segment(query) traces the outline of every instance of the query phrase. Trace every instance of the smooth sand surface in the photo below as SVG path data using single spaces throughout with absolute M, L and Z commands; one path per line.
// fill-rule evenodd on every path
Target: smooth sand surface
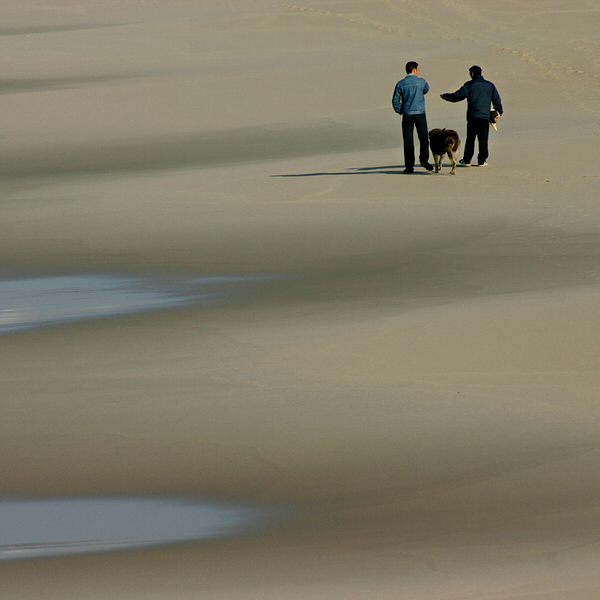
M 0 275 L 3 279 L 98 274 L 153 277 L 274 276 L 235 291 L 220 306 L 193 306 L 7 333 L 0 336 L 0 496 L 14 498 L 176 495 L 271 505 L 278 519 L 244 537 L 118 553 L 0 563 L 2 599 L 209 599 L 592 600 L 600 595 L 600 169 L 600 7 L 595 0 L 309 1 L 297 4 L 274 0 L 182 1 L 2 0 Z M 400 119 L 391 109 L 391 94 L 408 60 L 417 60 L 432 89 L 427 98 L 428 127 L 454 128 L 465 139 L 465 105 L 442 102 L 438 94 L 458 90 L 477 63 L 501 93 L 506 113 L 490 136 L 490 166 L 431 174 L 402 175 Z

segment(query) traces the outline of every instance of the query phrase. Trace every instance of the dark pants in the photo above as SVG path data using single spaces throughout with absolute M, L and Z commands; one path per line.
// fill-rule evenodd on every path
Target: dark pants
M 483 119 L 467 118 L 467 134 L 463 158 L 464 162 L 469 163 L 473 157 L 475 148 L 475 141 L 477 138 L 478 144 L 478 164 L 483 164 L 487 159 L 489 155 L 488 148 L 489 126 L 489 120 Z
M 402 126 L 405 168 L 411 170 L 415 167 L 414 131 L 416 127 L 418 137 L 420 144 L 420 150 L 419 159 L 421 164 L 429 162 L 429 152 L 428 129 L 427 124 L 426 113 L 412 115 L 403 115 Z

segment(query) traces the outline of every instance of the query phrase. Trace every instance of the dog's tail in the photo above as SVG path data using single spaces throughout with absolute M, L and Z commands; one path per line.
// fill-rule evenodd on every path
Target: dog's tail
M 460 140 L 458 136 L 458 135 L 454 136 L 448 136 L 446 140 L 446 151 L 456 152 L 458 149 L 460 144 Z

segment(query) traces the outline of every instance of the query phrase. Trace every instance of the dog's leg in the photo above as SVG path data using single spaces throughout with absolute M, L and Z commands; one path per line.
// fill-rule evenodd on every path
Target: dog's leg
M 437 154 L 434 154 L 435 173 L 438 173 L 441 166 L 441 156 Z
M 451 174 L 454 175 L 456 174 L 456 163 L 457 165 L 456 157 L 456 153 L 451 151 L 448 151 L 448 155 L 452 163 Z

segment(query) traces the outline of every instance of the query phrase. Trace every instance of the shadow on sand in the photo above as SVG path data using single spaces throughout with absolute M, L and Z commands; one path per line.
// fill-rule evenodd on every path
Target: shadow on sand
M 390 175 L 404 175 L 403 171 L 405 167 L 404 165 L 389 165 L 391 166 L 368 167 L 356 167 L 350 168 L 345 171 L 335 172 L 314 172 L 308 173 L 286 174 L 273 175 L 270 177 L 305 177 L 328 176 L 353 175 L 383 174 Z M 431 172 L 417 170 L 409 175 L 430 175 Z

